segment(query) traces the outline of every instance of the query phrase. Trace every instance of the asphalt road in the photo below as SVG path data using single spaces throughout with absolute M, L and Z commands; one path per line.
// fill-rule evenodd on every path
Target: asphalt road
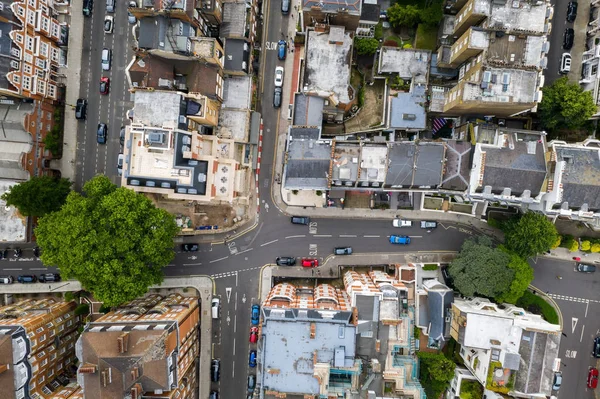
M 117 3 L 116 13 L 106 14 L 104 1 L 97 1 L 91 17 L 85 18 L 81 73 L 82 79 L 80 98 L 88 99 L 87 119 L 78 122 L 78 164 L 83 166 L 77 171 L 75 189 L 80 191 L 82 184 L 98 174 L 106 174 L 115 184 L 121 184 L 117 174 L 117 158 L 120 151 L 119 138 L 120 127 L 127 123 L 126 112 L 133 107 L 125 74 L 126 65 L 132 60 L 133 26 L 127 22 L 127 10 L 124 3 Z M 103 71 L 101 64 L 101 53 L 104 48 L 112 49 L 112 62 L 110 71 Z M 98 144 L 96 138 L 98 123 L 106 123 L 108 128 L 107 145 Z M 100 79 L 103 75 L 110 78 L 110 90 L 108 95 L 100 95 L 99 90 Z M 112 34 L 104 34 L 103 25 L 105 15 L 114 16 L 114 29 Z

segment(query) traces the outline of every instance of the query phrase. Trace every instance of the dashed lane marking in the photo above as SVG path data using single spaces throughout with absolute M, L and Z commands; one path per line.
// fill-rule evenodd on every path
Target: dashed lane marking
M 563 295 L 553 294 L 549 293 L 547 295 L 554 299 L 562 300 L 566 301 L 582 303 L 600 303 L 600 300 L 588 299 L 569 296 Z
M 367 238 L 380 238 L 380 235 L 365 235 L 362 237 Z
M 262 244 L 259 246 L 263 247 L 267 245 L 269 245 L 278 241 L 278 239 L 276 239 Z
M 210 261 L 209 263 L 213 263 L 223 260 L 227 259 L 230 256 L 226 256 L 224 257 Z
M 355 238 L 358 236 L 356 235 L 341 235 L 338 237 L 343 238 Z
M 286 239 L 295 238 L 303 238 L 307 236 L 305 235 L 296 235 L 292 236 L 288 236 L 284 238 Z

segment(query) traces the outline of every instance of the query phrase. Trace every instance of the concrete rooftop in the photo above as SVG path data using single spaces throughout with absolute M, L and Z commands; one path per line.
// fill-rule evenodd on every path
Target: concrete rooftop
M 403 79 L 408 80 L 418 75 L 426 76 L 428 72 L 431 56 L 431 52 L 426 50 L 408 49 L 404 49 L 393 47 L 382 47 L 380 52 L 378 73 L 397 73 Z

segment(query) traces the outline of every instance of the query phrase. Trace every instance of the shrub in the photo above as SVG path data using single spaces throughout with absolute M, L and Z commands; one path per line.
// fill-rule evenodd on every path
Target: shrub
M 579 248 L 579 243 L 575 240 L 573 240 L 570 247 L 569 246 L 569 251 L 573 252 L 578 250 Z
M 559 236 L 555 243 L 552 245 L 551 249 L 555 249 L 560 246 L 562 240 L 562 236 Z
M 297 195 L 299 191 L 297 190 L 292 190 L 292 193 L 295 195 Z
M 383 38 L 383 27 L 381 22 L 377 24 L 374 29 L 374 38 L 379 41 L 380 40 Z
M 322 196 L 323 192 L 320 190 L 316 190 L 316 195 L 318 196 Z
M 550 323 L 555 324 L 559 324 L 558 315 L 554 307 L 547 302 L 540 296 L 536 295 L 529 291 L 526 291 L 522 297 L 517 301 L 516 305 L 525 309 L 535 314 L 540 314 L 544 319 Z
M 432 271 L 439 269 L 437 264 L 426 264 L 423 266 L 423 270 Z
M 384 46 L 393 47 L 398 47 L 398 43 L 394 40 L 385 40 L 383 44 Z
M 418 327 L 414 326 L 413 329 L 413 333 L 414 339 L 418 340 L 420 337 L 420 329 Z
M 67 303 L 68 302 L 72 301 L 75 297 L 74 293 L 72 292 L 66 292 L 64 295 L 64 299 Z
M 365 91 L 364 82 L 360 87 L 358 91 L 358 107 L 361 108 L 364 106 L 365 95 Z
M 460 387 L 460 399 L 478 399 L 482 398 L 483 394 L 483 388 L 479 381 L 473 380 L 463 380 Z M 476 363 L 478 360 L 476 358 Z
M 591 246 L 591 252 L 594 253 L 599 253 L 600 251 L 600 244 L 596 243 Z
M 409 43 L 407 43 L 403 45 L 403 49 L 411 49 L 414 47 Z
M 89 305 L 85 303 L 81 304 L 79 304 L 76 308 L 74 312 L 75 315 L 78 316 L 85 315 L 89 314 Z
M 491 217 L 488 217 L 487 221 L 488 225 L 495 228 L 502 229 L 502 222 L 498 220 Z
M 590 241 L 586 240 L 581 242 L 581 250 L 584 251 L 590 251 L 591 247 L 591 245 Z

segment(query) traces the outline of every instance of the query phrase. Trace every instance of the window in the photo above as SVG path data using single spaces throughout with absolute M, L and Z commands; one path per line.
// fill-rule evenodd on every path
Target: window
M 15 36 L 15 38 L 16 42 L 22 44 L 23 42 L 23 35 L 17 33 Z M 1 2 L 0 4 L 2 4 Z
M 43 327 L 40 327 L 38 328 L 34 331 L 38 334 L 42 332 L 43 331 Z M 31 72 L 31 69 L 30 70 Z
M 52 61 L 58 62 L 59 60 L 59 54 L 58 49 L 57 49 L 53 47 L 51 50 L 52 50 L 52 54 L 51 57 Z
M 10 54 L 15 57 L 20 59 L 21 51 L 19 48 L 13 47 L 10 50 Z
M 18 16 L 23 17 L 25 16 L 25 9 L 23 7 L 19 6 L 17 8 L 17 12 Z
M 46 334 L 45 334 L 43 335 L 39 338 L 39 341 L 42 342 L 46 340 Z
M 52 28 L 51 35 L 55 37 L 60 37 L 60 29 L 58 24 L 54 23 L 52 23 Z
M 42 30 L 49 32 L 50 22 L 48 18 L 44 17 L 41 18 L 42 24 Z
M 32 66 L 29 64 L 24 64 L 23 71 L 25 74 L 30 75 L 32 74 Z M 44 329 L 41 327 L 36 330 L 36 333 L 40 333 Z
M 40 384 L 43 383 L 45 380 L 45 376 L 40 376 L 37 381 L 39 385 Z
M 45 69 L 46 65 L 46 61 L 42 59 L 38 58 L 37 58 L 35 62 L 35 63 L 38 68 Z
M 30 90 L 31 84 L 31 78 L 28 76 L 23 76 L 22 85 L 23 88 L 27 90 Z M 40 339 L 40 343 L 41 342 L 44 340 Z
M 25 61 L 31 64 L 33 64 L 33 55 L 29 53 L 25 53 L 24 58 Z
M 35 26 L 35 12 L 31 10 L 28 10 L 27 13 L 27 24 L 30 25 Z
M 36 0 L 28 0 L 28 5 L 35 8 L 36 6 Z
M 38 68 L 37 70 L 36 68 L 36 74 L 39 79 L 44 79 L 44 76 L 45 74 L 43 70 Z
M 40 48 L 40 52 L 42 56 L 47 58 L 48 56 L 48 49 L 49 45 L 47 43 L 41 42 Z
M 38 353 L 37 356 L 39 358 L 41 358 L 45 356 L 45 351 L 42 351 Z
M 26 39 L 26 50 L 31 51 L 33 51 L 34 47 L 34 38 L 30 36 L 27 36 Z
M 48 359 L 47 358 L 42 361 L 40 366 L 43 367 L 48 363 Z
M 50 361 L 52 361 L 56 359 L 57 355 L 58 354 L 54 353 L 50 356 Z
M 48 84 L 50 85 L 47 86 L 48 92 L 48 96 L 53 97 L 51 98 L 56 98 L 56 86 Z M 72 323 L 70 319 L 69 322 L 68 321 L 67 326 L 70 326 Z M 58 329 L 61 331 L 62 331 L 62 329 Z

